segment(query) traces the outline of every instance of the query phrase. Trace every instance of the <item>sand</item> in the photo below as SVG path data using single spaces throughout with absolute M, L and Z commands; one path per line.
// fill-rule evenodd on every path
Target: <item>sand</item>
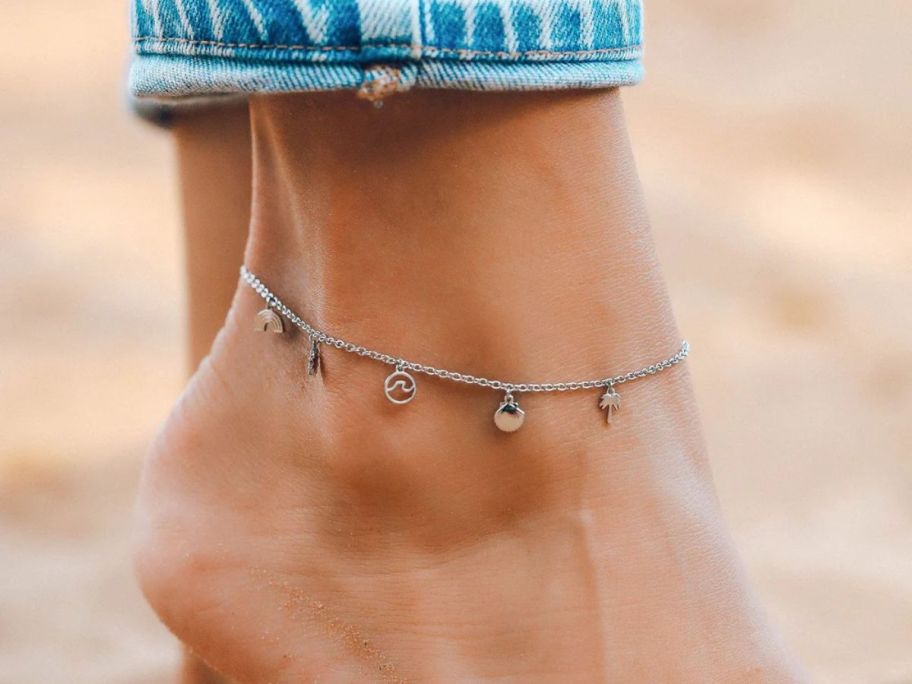
M 658 243 L 681 324 L 693 346 L 692 367 L 722 503 L 753 581 L 776 624 L 820 683 L 912 683 L 912 86 L 912 56 L 907 35 L 912 5 L 896 0 L 873 4 L 825 1 L 746 3 L 655 0 L 648 5 L 648 81 L 624 96 Z M 0 10 L 0 308 L 0 632 L 0 684 L 166 682 L 177 659 L 176 645 L 143 603 L 130 577 L 127 553 L 130 503 L 144 446 L 180 388 L 183 376 L 180 232 L 168 137 L 133 121 L 125 111 L 121 87 L 126 55 L 126 11 L 120 3 L 4 0 Z

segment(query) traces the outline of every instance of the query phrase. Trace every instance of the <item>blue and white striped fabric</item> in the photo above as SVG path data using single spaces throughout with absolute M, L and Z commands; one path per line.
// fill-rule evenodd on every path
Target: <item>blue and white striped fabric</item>
M 132 17 L 135 54 L 131 65 L 130 88 L 135 96 L 165 98 L 231 93 L 304 91 L 362 88 L 379 74 L 388 79 L 393 74 L 393 91 L 415 87 L 481 90 L 530 90 L 611 86 L 635 83 L 642 77 L 641 56 L 642 12 L 639 0 L 134 0 Z

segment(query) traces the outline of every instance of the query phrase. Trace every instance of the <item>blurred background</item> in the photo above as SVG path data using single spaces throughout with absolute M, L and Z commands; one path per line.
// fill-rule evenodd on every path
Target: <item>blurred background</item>
M 751 576 L 773 619 L 819 683 L 912 683 L 912 90 L 911 5 L 908 0 L 761 2 L 647 0 L 647 82 L 625 93 L 631 132 L 680 324 L 695 348 L 692 365 L 722 503 Z M 172 150 L 167 135 L 130 118 L 124 103 L 123 80 L 128 51 L 126 3 L 109 0 L 3 0 L 0 10 L 0 333 L 0 683 L 5 684 L 96 684 L 168 682 L 177 663 L 178 647 L 145 606 L 131 579 L 127 548 L 131 500 L 144 447 L 182 385 L 184 374 L 181 285 L 181 240 Z

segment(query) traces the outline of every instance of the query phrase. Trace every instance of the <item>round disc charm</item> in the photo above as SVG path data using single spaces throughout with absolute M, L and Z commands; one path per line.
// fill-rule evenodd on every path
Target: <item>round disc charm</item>
M 522 425 L 525 418 L 525 414 L 511 395 L 508 395 L 500 405 L 494 415 L 494 422 L 498 429 L 505 432 L 513 432 L 519 429 Z
M 385 395 L 389 401 L 395 404 L 405 404 L 411 401 L 415 396 L 417 392 L 417 385 L 413 376 L 401 369 L 397 369 L 385 378 L 384 389 Z

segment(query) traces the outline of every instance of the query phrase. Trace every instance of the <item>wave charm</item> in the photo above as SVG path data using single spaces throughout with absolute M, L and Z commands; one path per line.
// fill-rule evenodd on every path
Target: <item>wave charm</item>
M 608 384 L 605 393 L 600 397 L 599 404 L 599 408 L 606 411 L 606 422 L 610 425 L 613 415 L 619 411 L 621 403 L 621 396 L 614 390 L 613 385 Z
M 385 379 L 384 388 L 385 395 L 390 402 L 400 405 L 408 403 L 414 398 L 417 392 L 417 385 L 415 379 L 400 366 Z
M 497 428 L 504 432 L 515 432 L 523 425 L 525 417 L 525 413 L 514 399 L 512 394 L 508 392 L 501 403 L 494 415 L 494 422 Z
M 258 312 L 255 318 L 255 330 L 260 331 L 270 331 L 279 334 L 284 332 L 284 323 L 282 317 L 270 308 L 265 308 Z

